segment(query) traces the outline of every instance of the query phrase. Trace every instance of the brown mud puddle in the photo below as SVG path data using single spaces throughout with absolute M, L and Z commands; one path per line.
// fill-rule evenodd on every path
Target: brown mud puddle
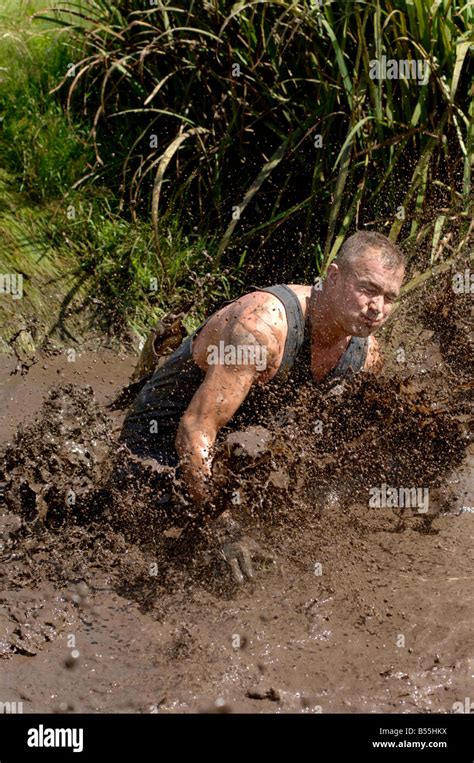
M 2 659 L 0 702 L 22 702 L 24 712 L 191 712 L 195 711 L 306 712 L 450 712 L 473 693 L 474 663 L 472 541 L 474 510 L 470 433 L 469 300 L 453 297 L 443 280 L 400 309 L 399 318 L 385 332 L 387 372 L 382 380 L 358 379 L 344 388 L 323 391 L 303 387 L 292 401 L 245 432 L 235 431 L 222 440 L 215 467 L 221 502 L 243 515 L 251 535 L 276 556 L 276 563 L 259 568 L 256 581 L 236 590 L 212 546 L 183 503 L 175 517 L 158 515 L 144 488 L 124 497 L 97 485 L 105 453 L 113 449 L 121 415 L 105 407 L 128 380 L 134 360 L 108 354 L 79 356 L 74 364 L 62 356 L 40 360 L 24 377 L 4 375 L 3 409 L 9 416 L 7 438 L 22 420 L 23 429 L 5 450 L 5 502 L 0 509 L 1 574 L 0 653 Z M 417 504 L 408 509 L 373 505 L 374 490 L 418 487 Z

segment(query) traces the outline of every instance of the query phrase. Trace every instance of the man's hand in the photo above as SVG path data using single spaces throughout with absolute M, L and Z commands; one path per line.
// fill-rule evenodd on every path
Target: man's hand
M 238 584 L 244 583 L 246 578 L 251 581 L 254 577 L 252 562 L 253 558 L 262 561 L 270 561 L 275 565 L 275 560 L 273 556 L 261 548 L 258 543 L 248 536 L 244 535 L 240 526 L 228 510 L 222 513 L 213 524 L 216 532 L 220 548 L 220 554 L 229 565 L 234 581 Z

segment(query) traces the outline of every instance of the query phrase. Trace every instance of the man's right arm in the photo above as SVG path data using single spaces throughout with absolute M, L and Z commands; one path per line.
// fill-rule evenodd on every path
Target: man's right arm
M 176 441 L 176 446 L 185 483 L 195 504 L 204 503 L 210 498 L 210 481 L 212 464 L 212 449 L 218 432 L 232 417 L 245 399 L 254 381 L 255 376 L 252 369 L 229 367 L 217 365 L 209 367 L 204 380 L 193 397 L 179 424 Z
M 242 404 L 259 375 L 265 371 L 278 358 L 278 344 L 273 336 L 269 334 L 267 325 L 251 323 L 251 328 L 239 319 L 230 327 L 224 340 L 226 345 L 257 348 L 253 358 L 262 358 L 262 351 L 267 360 L 266 369 L 255 363 L 235 364 L 217 363 L 208 367 L 204 380 L 194 395 L 179 424 L 176 440 L 176 446 L 185 483 L 195 504 L 205 503 L 210 497 L 210 482 L 212 467 L 212 451 L 219 429 L 227 424 Z

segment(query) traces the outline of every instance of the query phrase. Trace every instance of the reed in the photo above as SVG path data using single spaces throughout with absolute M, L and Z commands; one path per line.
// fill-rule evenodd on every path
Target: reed
M 350 230 L 369 225 L 414 245 L 430 236 L 429 250 L 435 258 L 449 217 L 462 226 L 469 213 L 472 152 L 472 94 L 468 63 L 474 15 L 472 2 L 407 0 L 329 2 L 269 0 L 231 3 L 224 1 L 157 0 L 153 5 L 137 0 L 90 0 L 85 11 L 82 3 L 66 2 L 53 15 L 41 14 L 73 29 L 82 57 L 76 63 L 74 77 L 63 77 L 70 114 L 86 113 L 95 154 L 94 177 L 114 187 L 133 218 L 152 214 L 156 240 L 165 216 L 177 215 L 188 230 L 213 231 L 216 267 L 248 250 L 247 262 L 273 264 L 290 245 L 305 259 L 324 269 Z M 425 82 L 419 78 L 374 78 L 374 60 L 386 68 L 391 59 L 411 67 L 429 67 Z

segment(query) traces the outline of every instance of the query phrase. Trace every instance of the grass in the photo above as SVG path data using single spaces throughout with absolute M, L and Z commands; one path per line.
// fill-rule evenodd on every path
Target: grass
M 3 328 L 1 349 L 7 352 L 9 338 L 22 328 L 35 327 L 35 335 L 44 340 L 55 321 L 51 313 L 52 304 L 56 306 L 56 315 L 60 315 L 61 303 L 74 284 L 77 262 L 69 247 L 55 244 L 47 221 L 56 213 L 58 202 L 82 173 L 91 153 L 78 137 L 78 129 L 71 125 L 60 103 L 51 99 L 48 94 L 50 89 L 63 74 L 65 54 L 57 40 L 57 31 L 44 23 L 33 29 L 28 17 L 43 5 L 39 2 L 12 2 L 3 3 L 0 18 L 0 233 L 3 243 L 0 259 L 2 273 L 22 272 L 24 280 L 24 299 L 15 301 L 5 295 L 0 302 L 0 312 Z M 76 322 L 70 321 L 72 331 L 80 328 Z M 68 336 L 63 333 L 62 340 L 69 341 Z
M 226 272 L 216 278 L 207 279 L 206 238 L 186 235 L 171 217 L 160 235 L 162 241 L 160 258 L 154 247 L 151 223 L 121 215 L 112 191 L 96 179 L 77 188 L 77 183 L 93 164 L 95 152 L 88 141 L 89 125 L 85 119 L 68 117 L 61 95 L 51 93 L 70 67 L 75 47 L 69 33 L 57 35 L 57 26 L 42 20 L 32 22 L 31 14 L 44 6 L 39 2 L 10 2 L 3 8 L 0 18 L 0 167 L 0 232 L 4 244 L 0 258 L 1 272 L 20 272 L 24 274 L 25 296 L 21 302 L 5 298 L 0 302 L 0 313 L 6 330 L 2 348 L 6 350 L 8 338 L 26 323 L 35 323 L 43 340 L 52 332 L 60 342 L 72 343 L 71 337 L 86 332 L 90 326 L 106 334 L 132 328 L 140 336 L 170 309 L 186 306 L 188 327 L 193 328 L 202 317 L 206 303 L 229 297 L 229 282 Z M 164 279 L 162 263 L 167 262 Z
M 63 196 L 83 173 L 86 166 L 93 158 L 93 152 L 87 145 L 88 126 L 79 122 L 71 123 L 59 101 L 48 96 L 50 91 L 67 70 L 69 59 L 69 49 L 57 35 L 57 29 L 43 22 L 39 27 L 33 26 L 27 14 L 42 6 L 37 2 L 23 2 L 16 4 L 10 1 L 0 17 L 0 112 L 1 116 L 0 153 L 3 168 L 18 178 L 18 190 L 26 192 L 33 202 Z
M 56 10 L 44 10 L 47 0 L 6 0 L 0 13 L 0 230 L 6 243 L 0 266 L 28 274 L 24 307 L 43 318 L 49 332 L 75 315 L 104 332 L 118 333 L 130 326 L 140 335 L 168 310 L 185 310 L 189 329 L 222 300 L 235 296 L 248 283 L 306 280 L 325 270 L 346 236 L 356 228 L 377 229 L 405 245 L 414 274 L 439 264 L 467 244 L 472 200 L 473 104 L 469 62 L 474 5 L 455 0 L 428 3 L 423 0 L 348 0 L 344 3 L 277 0 L 231 4 L 224 0 L 201 3 L 165 0 L 149 7 L 140 0 L 74 0 L 54 3 Z M 382 56 L 399 60 L 422 59 L 430 64 L 429 84 L 425 86 L 414 80 L 379 80 L 370 78 L 371 61 Z M 13 307 L 1 301 L 0 310 L 14 324 Z
M 75 34 L 85 48 L 78 75 L 72 82 L 64 81 L 71 113 L 84 104 L 93 130 L 97 177 L 106 178 L 133 213 L 152 217 L 157 242 L 159 225 L 170 214 L 177 214 L 201 232 L 215 231 L 217 268 L 221 262 L 234 263 L 244 248 L 248 249 L 247 261 L 264 274 L 280 269 L 285 249 L 292 252 L 283 269 L 299 272 L 317 259 L 324 270 L 352 228 L 373 225 L 410 244 L 430 224 L 432 241 L 439 236 L 445 206 L 466 219 L 469 213 L 472 130 L 468 65 L 474 6 L 461 0 L 442 0 L 433 4 L 418 0 L 324 2 L 320 8 L 308 0 L 251 2 L 232 5 L 222 0 L 202 4 L 164 0 L 145 10 L 140 0 L 90 0 L 87 21 L 75 18 Z M 429 64 L 429 81 L 425 86 L 415 79 L 371 79 L 371 61 L 384 55 L 399 60 L 421 60 Z M 396 216 L 399 207 L 405 208 L 403 221 Z M 294 258 L 295 238 L 301 255 Z

